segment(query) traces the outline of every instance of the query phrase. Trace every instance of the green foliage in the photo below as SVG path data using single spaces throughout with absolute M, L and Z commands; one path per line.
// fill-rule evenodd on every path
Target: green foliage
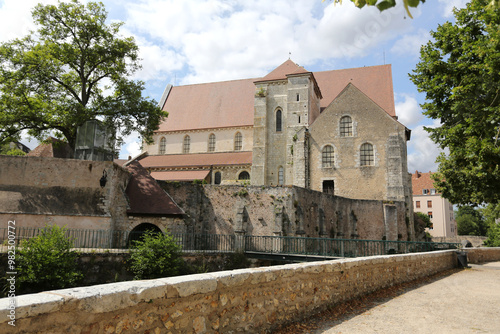
M 487 241 L 485 239 L 484 245 L 488 247 L 500 247 L 500 224 L 492 224 L 490 228 L 487 235 L 488 237 Z
M 141 240 L 133 242 L 130 259 L 130 268 L 134 275 L 135 279 L 147 279 L 164 277 L 177 275 L 182 266 L 181 247 L 175 241 L 171 235 L 162 233 L 156 233 L 152 231 L 146 231 L 143 235 Z
M 21 39 L 16 39 L 0 45 L 0 142 L 17 137 L 21 130 L 28 130 L 28 134 L 42 140 L 46 137 L 50 130 L 58 138 L 65 137 L 71 147 L 75 148 L 76 128 L 88 120 L 99 119 L 115 134 L 118 144 L 123 143 L 123 138 L 135 130 L 148 142 L 152 141 L 153 131 L 157 129 L 162 119 L 167 116 L 166 112 L 161 111 L 154 100 L 142 97 L 144 82 L 129 79 L 140 67 L 138 54 L 139 50 L 133 38 L 121 38 L 118 32 L 123 23 L 106 24 L 107 14 L 103 4 L 91 2 L 84 5 L 74 0 L 53 5 L 37 5 L 32 12 L 34 22 L 38 25 L 38 30 Z
M 500 201 L 500 115 L 500 90 L 498 84 L 500 80 L 500 8 L 486 9 L 489 2 L 485 0 L 472 0 L 465 9 L 455 11 L 456 23 L 448 22 L 438 27 L 436 31 L 431 33 L 433 40 L 421 48 L 420 61 L 410 77 L 420 92 L 426 92 L 426 102 L 422 106 L 425 115 L 441 122 L 440 126 L 426 129 L 430 134 L 430 138 L 442 148 L 448 150 L 448 154 L 443 153 L 438 157 L 439 169 L 433 176 L 437 190 L 453 203 L 469 204 L 495 203 Z
M 456 213 L 457 231 L 459 235 L 468 235 L 485 236 L 487 232 L 488 227 L 479 209 L 477 209 L 470 206 L 461 206 Z
M 375 6 L 381 11 L 391 8 L 396 6 L 396 0 L 351 0 L 355 5 L 355 6 L 362 9 L 365 5 L 370 6 Z M 409 17 L 413 18 L 409 9 L 409 7 L 417 7 L 421 3 L 425 3 L 425 0 L 402 0 L 406 11 Z M 342 3 L 342 0 L 332 0 L 336 3 Z
M 32 238 L 22 242 L 21 246 L 17 248 L 16 257 L 16 263 L 18 275 L 16 280 L 20 293 L 28 293 L 37 292 L 76 286 L 83 276 L 78 270 L 77 260 L 78 256 L 77 252 L 73 250 L 73 241 L 65 236 L 66 229 L 54 225 L 45 227 L 38 236 Z
M 422 240 L 426 239 L 426 233 L 425 229 L 431 227 L 432 223 L 428 215 L 425 214 L 420 212 L 415 212 L 414 215 L 414 223 L 415 233 L 416 237 L 420 240 Z

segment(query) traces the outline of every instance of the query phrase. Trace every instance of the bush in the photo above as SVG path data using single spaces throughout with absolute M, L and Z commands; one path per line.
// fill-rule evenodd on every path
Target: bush
M 500 247 L 500 224 L 496 224 L 494 223 L 490 228 L 488 232 L 488 238 L 489 239 L 485 240 L 484 245 L 488 247 Z
M 18 294 L 30 293 L 70 287 L 76 286 L 83 276 L 79 271 L 77 262 L 78 254 L 73 248 L 73 241 L 64 235 L 67 229 L 55 226 L 46 226 L 39 235 L 21 243 L 16 252 L 16 265 L 18 275 L 16 281 L 18 285 Z
M 133 273 L 135 279 L 147 279 L 171 276 L 177 275 L 183 263 L 181 255 L 181 248 L 170 235 L 151 231 L 146 231 L 142 236 L 142 240 L 134 241 L 132 245 L 130 260 L 130 269 Z

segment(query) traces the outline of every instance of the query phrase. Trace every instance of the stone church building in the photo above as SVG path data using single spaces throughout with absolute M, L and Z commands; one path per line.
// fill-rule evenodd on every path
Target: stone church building
M 156 132 L 153 145 L 144 145 L 143 153 L 137 158 L 156 180 L 177 181 L 203 180 L 211 184 L 249 184 L 257 186 L 296 186 L 349 198 L 408 202 L 411 206 L 411 180 L 407 170 L 407 152 L 406 143 L 410 138 L 410 130 L 398 121 L 395 112 L 391 67 L 388 65 L 318 72 L 310 72 L 288 59 L 264 77 L 258 78 L 179 86 L 168 85 L 160 103 L 169 115 Z

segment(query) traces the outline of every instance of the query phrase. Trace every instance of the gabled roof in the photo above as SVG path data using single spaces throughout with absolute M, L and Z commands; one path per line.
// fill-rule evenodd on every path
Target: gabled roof
M 149 174 L 147 170 L 140 165 L 137 161 L 133 161 L 128 164 L 126 168 L 131 174 L 131 178 L 127 186 L 126 193 L 129 200 L 130 209 L 126 212 L 132 214 L 151 215 L 181 215 L 185 213 L 158 184 Z
M 167 131 L 182 131 L 215 128 L 253 126 L 254 118 L 254 110 L 255 82 L 269 81 L 286 79 L 288 75 L 294 75 L 311 73 L 316 81 L 322 96 L 320 103 L 322 109 L 326 108 L 333 100 L 349 83 L 353 83 L 364 93 L 391 116 L 395 116 L 394 98 L 391 65 L 385 65 L 318 72 L 309 72 L 292 61 L 288 60 L 262 78 L 258 78 L 172 87 L 162 110 L 169 112 L 169 116 L 160 126 L 158 132 Z
M 165 168 L 188 167 L 206 167 L 213 166 L 236 165 L 247 165 L 252 163 L 252 152 L 243 151 L 245 152 L 210 153 L 190 154 L 155 155 L 146 157 L 140 160 L 139 161 L 142 166 L 146 168 Z
M 49 137 L 42 143 L 33 150 L 28 153 L 27 156 L 45 157 L 60 158 L 73 158 L 73 151 L 67 142 L 51 137 Z
M 298 71 L 302 72 L 307 73 L 307 71 L 289 59 L 268 74 L 262 78 L 257 80 L 257 82 L 266 81 L 280 80 L 285 79 L 288 74 L 290 74 L 294 73 Z
M 413 174 L 412 175 L 412 187 L 413 195 L 423 195 L 423 189 L 435 189 L 434 182 L 431 177 L 432 173 L 431 172 L 425 173 L 419 172 L 418 170 Z

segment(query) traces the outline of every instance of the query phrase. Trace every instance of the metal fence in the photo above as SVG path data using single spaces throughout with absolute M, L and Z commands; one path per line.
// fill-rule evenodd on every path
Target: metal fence
M 390 254 L 397 254 L 461 248 L 461 243 L 446 243 L 370 240 L 340 239 L 297 237 L 205 234 L 189 233 L 170 233 L 179 246 L 185 251 L 206 252 L 247 252 L 290 255 L 313 255 L 329 257 L 357 257 Z M 65 229 L 66 236 L 72 239 L 74 248 L 122 249 L 128 249 L 133 240 L 137 240 L 142 232 L 134 232 L 106 230 Z M 37 236 L 42 232 L 43 228 L 25 228 L 17 227 L 14 231 L 10 231 L 6 228 L 0 228 L 0 244 L 4 245 L 11 244 L 22 245 L 22 241 Z

